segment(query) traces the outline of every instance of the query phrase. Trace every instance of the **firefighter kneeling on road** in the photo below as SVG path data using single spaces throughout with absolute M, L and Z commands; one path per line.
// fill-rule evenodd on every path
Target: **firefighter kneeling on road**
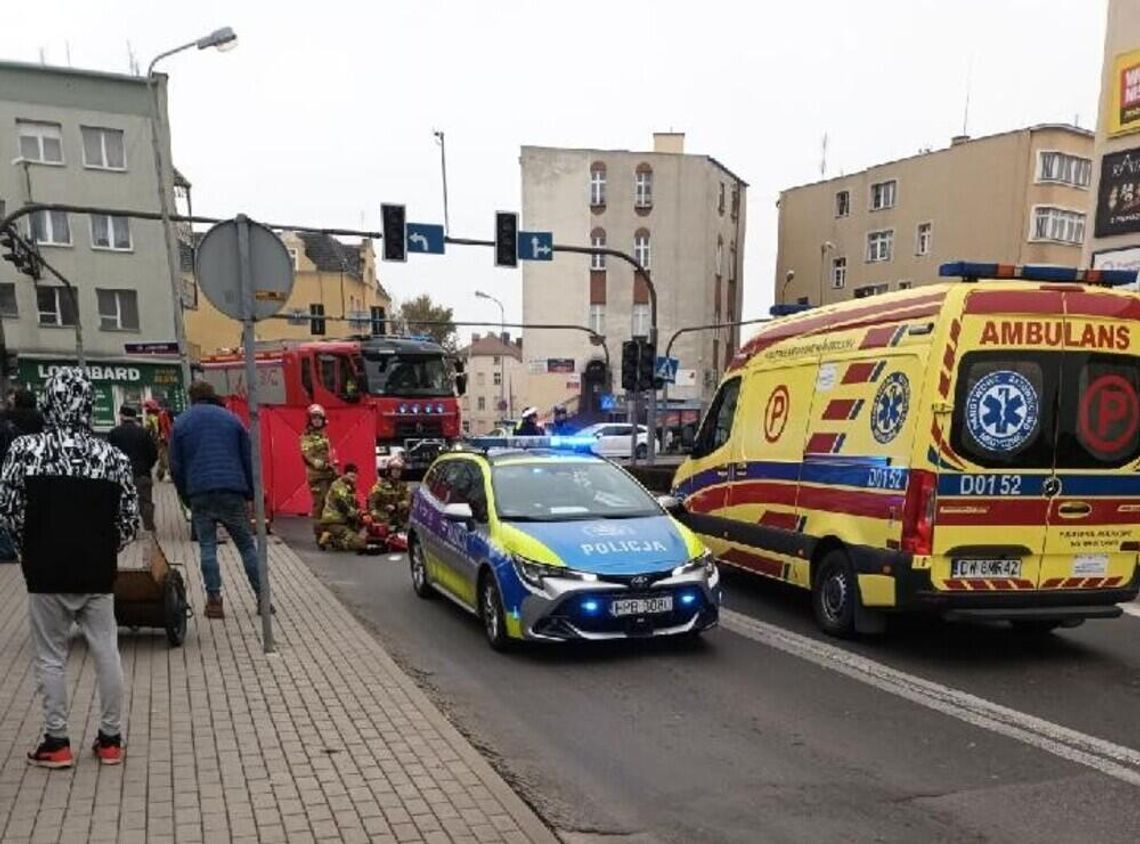
M 306 471 L 306 478 L 312 501 L 311 516 L 313 520 L 314 537 L 319 539 L 324 530 L 321 523 L 324 512 L 326 498 L 330 488 L 336 477 L 336 471 L 333 463 L 329 438 L 326 430 L 327 422 L 325 409 L 319 404 L 311 404 L 307 412 L 307 426 L 300 439 L 300 448 Z
M 368 499 L 368 509 L 374 523 L 387 523 L 390 531 L 397 534 L 406 530 L 410 506 L 410 492 L 406 483 L 401 478 L 404 463 L 401 457 L 395 455 L 386 464 L 386 476 L 379 477 L 371 490 Z
M 319 547 L 323 550 L 347 550 L 362 552 L 366 549 L 366 541 L 362 535 L 363 521 L 356 495 L 356 485 L 357 467 L 353 464 L 347 464 L 342 476 L 333 482 L 327 494 L 321 520 L 322 533 L 318 540 Z

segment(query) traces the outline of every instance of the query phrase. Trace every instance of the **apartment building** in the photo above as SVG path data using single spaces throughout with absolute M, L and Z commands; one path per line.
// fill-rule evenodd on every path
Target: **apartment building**
M 949 146 L 832 179 L 788 189 L 780 193 L 774 302 L 823 304 L 936 282 L 940 263 L 957 259 L 1075 266 L 1080 262 L 1093 195 L 1091 190 L 1093 133 L 1074 126 L 1049 124 L 978 138 L 954 137 Z
M 60 282 L 48 272 L 37 282 L 15 271 L 9 262 L 0 262 L 0 340 L 19 357 L 18 381 L 34 388 L 57 366 L 76 363 L 76 324 L 80 324 L 90 374 L 96 386 L 96 428 L 105 429 L 114 423 L 115 409 L 125 401 L 137 402 L 150 397 L 166 398 L 177 408 L 182 396 L 177 355 L 170 352 L 175 337 L 173 304 L 163 234 L 159 223 L 106 215 L 80 215 L 54 211 L 23 218 L 18 224 L 20 231 L 38 244 L 43 257 L 75 286 L 77 305 Z M 0 62 L 0 148 L 8 152 L 0 157 L 0 209 L 8 213 L 30 202 L 61 203 L 94 207 L 157 211 L 158 186 L 151 147 L 151 93 L 145 78 L 58 67 Z M 169 162 L 165 76 L 158 79 L 160 135 Z M 167 350 L 167 354 L 137 354 L 144 348 Z M 169 171 L 163 183 L 172 191 Z
M 467 377 L 467 390 L 461 401 L 464 433 L 487 434 L 503 419 L 513 420 L 522 407 L 519 403 L 519 392 L 525 381 L 525 370 L 522 363 L 522 338 L 512 341 L 510 334 L 505 332 L 501 336 L 490 332 L 482 336 L 477 332 L 472 334 L 471 343 L 456 354 L 464 360 Z
M 742 301 L 747 184 L 712 156 L 685 153 L 683 133 L 656 133 L 652 152 L 524 146 L 521 151 L 522 229 L 553 231 L 555 243 L 606 246 L 629 253 L 649 272 L 658 296 L 658 333 L 661 350 L 677 328 L 739 320 Z M 606 373 L 604 349 L 591 343 L 589 335 L 580 331 L 527 329 L 525 342 L 527 375 L 526 402 L 546 411 L 561 403 L 573 412 L 599 413 L 604 395 L 619 390 L 621 341 L 650 333 L 649 290 L 628 263 L 613 257 L 558 253 L 551 262 L 526 262 L 523 266 L 523 317 L 526 324 L 571 324 L 587 326 L 606 338 L 613 378 Z M 698 404 L 709 397 L 739 341 L 739 328 L 684 334 L 672 347 L 681 369 L 677 386 L 669 390 L 671 405 Z
M 286 231 L 279 234 L 291 257 L 294 270 L 294 288 L 279 318 L 259 321 L 255 328 L 256 340 L 300 340 L 341 337 L 363 334 L 384 335 L 392 301 L 377 277 L 374 247 L 369 238 L 352 245 L 326 234 Z M 235 348 L 241 345 L 241 324 L 218 311 L 202 296 L 198 295 L 193 276 L 193 257 L 191 244 L 182 240 L 182 264 L 187 286 L 193 290 L 185 314 L 188 341 L 202 354 L 209 354 L 223 348 Z

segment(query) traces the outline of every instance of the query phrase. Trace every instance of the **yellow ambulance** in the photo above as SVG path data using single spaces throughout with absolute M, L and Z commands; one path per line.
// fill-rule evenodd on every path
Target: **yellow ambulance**
M 722 562 L 808 589 L 819 627 L 834 635 L 881 631 L 886 611 L 928 610 L 952 619 L 1010 620 L 1017 629 L 1040 632 L 1122 614 L 1117 604 L 1137 598 L 1140 582 L 1140 296 L 1108 288 L 1135 282 L 1136 273 L 958 262 L 941 266 L 940 275 L 960 280 L 816 309 L 770 322 L 735 355 L 698 431 L 692 454 L 675 474 L 674 493 L 683 507 L 682 517 Z

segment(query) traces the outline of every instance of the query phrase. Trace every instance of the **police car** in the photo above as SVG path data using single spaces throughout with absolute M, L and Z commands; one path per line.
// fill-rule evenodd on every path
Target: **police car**
M 593 454 L 548 447 L 516 448 L 519 439 L 543 446 L 558 445 L 559 437 L 504 438 L 505 447 L 469 447 L 442 455 L 431 467 L 413 497 L 408 536 L 412 586 L 421 598 L 440 593 L 481 618 L 490 645 L 500 651 L 516 640 L 600 640 L 647 636 L 696 635 L 717 624 L 720 599 L 719 574 L 711 556 L 694 534 L 674 520 L 662 505 L 620 467 Z

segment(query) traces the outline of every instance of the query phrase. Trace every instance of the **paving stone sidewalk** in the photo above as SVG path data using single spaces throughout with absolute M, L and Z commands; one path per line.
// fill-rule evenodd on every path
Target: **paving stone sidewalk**
M 284 543 L 270 538 L 277 655 L 262 654 L 260 620 L 231 543 L 220 548 L 227 600 L 225 621 L 207 621 L 196 553 L 169 484 L 156 484 L 160 541 L 170 561 L 184 565 L 194 611 L 184 647 L 171 649 L 162 630 L 119 631 L 126 685 L 126 761 L 122 767 L 101 767 L 89 753 L 97 722 L 93 664 L 80 637 L 74 642 L 70 664 L 71 738 L 78 765 L 67 772 L 27 767 L 23 756 L 40 735 L 41 711 L 33 678 L 23 582 L 17 565 L 0 565 L 0 841 L 181 841 L 557 842 L 554 836 L 397 666 L 374 637 L 354 619 Z

